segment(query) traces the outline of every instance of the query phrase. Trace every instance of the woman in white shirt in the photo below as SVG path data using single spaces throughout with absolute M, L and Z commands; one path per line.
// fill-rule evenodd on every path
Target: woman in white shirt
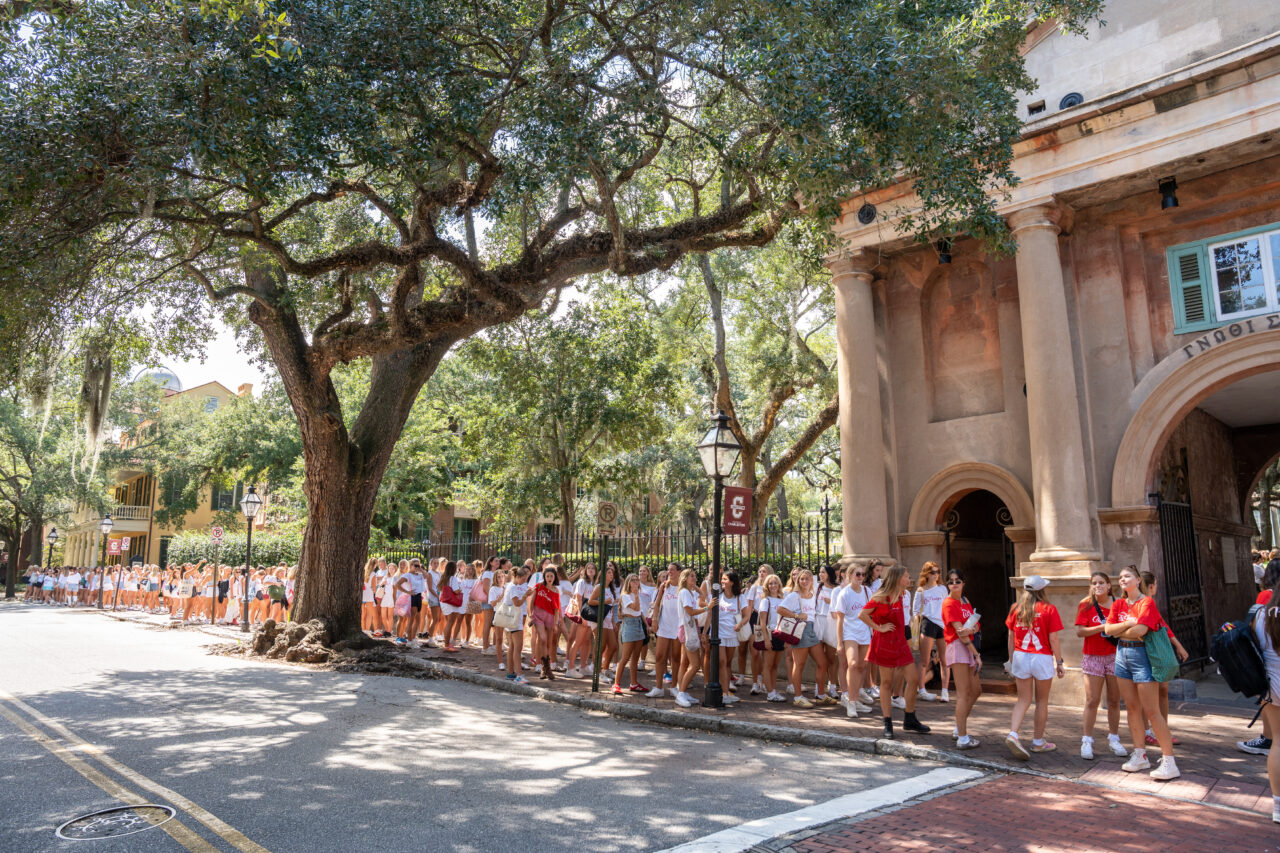
M 867 700 L 871 698 L 862 687 L 866 670 L 866 656 L 871 640 L 871 630 L 859 617 L 869 598 L 869 592 L 863 584 L 865 569 L 859 566 L 852 566 L 846 572 L 846 584 L 839 589 L 833 602 L 833 612 L 839 644 L 838 651 L 845 675 L 841 679 L 846 688 L 839 701 L 846 707 L 847 717 L 856 718 L 859 713 L 870 713 L 874 710 Z
M 506 639 L 508 643 L 506 665 L 507 679 L 520 684 L 529 683 L 520 673 L 522 662 L 524 624 L 527 612 L 526 602 L 530 595 L 529 577 L 531 573 L 527 567 L 522 566 L 516 569 L 512 583 L 506 585 L 502 601 L 503 605 L 511 605 L 519 608 L 519 621 L 515 629 L 508 629 Z
M 640 592 L 641 588 L 640 579 L 637 574 L 631 574 L 622 584 L 619 602 L 621 624 L 619 637 L 621 645 L 612 691 L 616 695 L 624 695 L 622 684 L 624 670 L 629 667 L 631 671 L 629 693 L 642 693 L 646 691 L 638 681 L 638 663 L 644 639 L 643 608 Z
M 491 627 L 493 609 L 502 602 L 505 590 L 506 574 L 501 568 L 492 571 L 488 593 L 488 604 L 490 609 L 486 613 L 487 621 L 490 625 L 491 632 L 485 642 L 491 643 L 485 650 L 485 654 L 494 654 L 498 661 L 499 670 L 506 670 L 504 649 L 506 632 L 500 628 Z M 508 565 L 507 561 L 500 561 L 498 565 L 503 566 Z
M 680 566 L 676 563 L 670 563 L 656 590 L 654 606 L 649 616 L 656 636 L 655 649 L 655 685 L 646 696 L 659 699 L 668 689 L 673 697 L 677 694 L 676 679 L 679 673 L 681 651 L 678 636 L 680 623 L 679 590 Z
M 376 581 L 374 574 L 376 570 L 377 562 L 376 558 L 370 557 L 367 561 L 364 570 L 362 588 L 362 611 L 361 618 L 363 631 L 374 633 L 376 629 L 375 614 L 377 607 L 374 600 L 374 585 Z
M 479 644 L 484 654 L 491 654 L 495 652 L 494 643 L 501 638 L 501 632 L 493 629 L 492 623 L 494 602 L 491 594 L 496 573 L 501 569 L 502 561 L 500 557 L 494 556 L 489 558 L 479 579 L 484 595 L 484 603 L 479 621 L 481 626 Z
M 657 593 L 657 586 L 654 582 L 651 570 L 647 565 L 641 565 L 638 570 L 638 576 L 640 584 L 640 597 L 642 617 L 642 624 L 645 630 L 645 634 L 639 655 L 638 668 L 640 672 L 645 672 L 648 646 L 653 636 L 651 617 Z
M 751 695 L 767 693 L 764 683 L 764 663 L 765 649 L 756 648 L 757 627 L 760 619 L 759 610 L 760 602 L 764 595 L 764 582 L 773 572 L 771 565 L 763 564 L 759 567 L 753 582 L 746 592 L 748 599 L 752 606 L 750 621 L 753 628 L 753 640 L 749 643 L 750 649 L 751 671 L 753 681 L 750 690 Z M 772 641 L 766 629 L 764 633 L 765 638 L 764 642 L 766 650 Z
M 616 566 L 612 561 L 608 561 L 601 582 L 596 588 L 589 601 L 591 607 L 605 606 L 601 622 L 601 676 L 610 677 L 611 662 L 616 658 L 618 648 L 618 640 L 615 615 L 620 589 L 619 579 Z M 588 654 L 594 655 L 594 645 Z
M 836 700 L 826 695 L 828 663 L 823 644 L 819 642 L 815 628 L 817 601 L 815 582 L 812 573 L 806 569 L 796 569 L 791 575 L 788 585 L 788 593 L 777 608 L 781 616 L 795 618 L 803 623 L 803 633 L 799 642 L 789 649 L 790 682 L 794 692 L 793 702 L 797 707 L 810 708 L 817 704 L 835 704 Z M 802 691 L 802 677 L 805 665 L 810 658 L 814 661 L 816 668 L 815 698 L 812 703 L 804 697 Z
M 943 601 L 947 596 L 946 586 L 941 583 L 940 569 L 937 563 L 930 561 L 922 566 L 911 610 L 913 617 L 919 616 L 919 678 L 918 699 L 925 701 L 933 701 L 940 698 L 944 702 L 949 701 L 949 668 L 945 666 L 941 652 L 945 647 L 942 642 L 944 636 L 941 609 Z M 931 676 L 932 663 L 931 659 L 935 648 L 939 651 L 938 658 L 941 675 L 941 694 L 936 696 L 925 688 Z
M 835 677 L 839 684 L 827 683 L 827 696 L 834 698 L 846 691 L 845 676 L 845 668 L 841 665 L 837 647 L 839 639 L 836 629 L 833 608 L 834 599 L 841 585 L 841 571 L 837 566 L 828 564 L 820 567 L 818 574 L 816 621 L 815 628 L 829 664 L 828 678 Z
M 737 650 L 740 646 L 738 631 L 750 625 L 751 604 L 749 598 L 741 589 L 741 581 L 736 572 L 729 571 L 721 574 L 721 594 L 719 599 L 718 632 L 720 643 L 721 682 L 728 687 L 721 698 L 725 705 L 739 702 L 739 697 L 732 695 L 736 689 L 732 669 Z
M 697 586 L 696 571 L 690 567 L 681 572 L 677 599 L 682 637 L 681 669 L 676 684 L 676 704 L 682 707 L 690 707 L 697 702 L 687 691 L 702 664 L 702 651 L 698 628 L 698 617 L 708 609 L 709 604 L 702 598 Z
M 566 676 L 579 678 L 592 674 L 591 654 L 594 625 L 594 614 L 590 621 L 583 615 L 583 609 L 588 606 L 588 600 L 595 586 L 596 574 L 595 564 L 589 562 L 583 566 L 575 585 L 570 613 L 578 617 L 575 621 L 573 633 L 566 650 Z
M 776 574 L 771 573 L 763 579 L 761 594 L 754 606 L 759 620 L 763 620 L 765 649 L 763 657 L 764 686 L 767 691 L 766 700 L 773 702 L 786 702 L 785 696 L 779 693 L 776 688 L 779 661 L 786 658 L 784 641 L 773 637 L 772 633 L 776 628 L 780 617 L 779 608 L 783 599 L 783 588 L 781 580 Z

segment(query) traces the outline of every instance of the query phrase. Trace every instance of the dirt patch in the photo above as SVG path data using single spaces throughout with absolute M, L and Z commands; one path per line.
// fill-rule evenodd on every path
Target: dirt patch
M 273 627 L 277 628 L 271 635 L 270 645 L 264 640 L 262 644 L 269 654 L 256 653 L 251 644 L 237 643 L 219 643 L 208 646 L 209 653 L 222 656 L 251 659 L 265 656 L 290 663 L 301 664 L 310 669 L 351 674 L 376 675 L 387 675 L 425 680 L 435 679 L 434 675 L 419 668 L 406 665 L 390 643 L 374 641 L 369 648 L 352 649 L 350 643 L 342 650 L 331 649 L 324 660 L 310 661 L 300 654 L 290 656 L 289 651 L 295 649 L 307 649 L 308 645 L 303 639 L 282 653 L 270 654 L 280 643 L 289 641 L 288 626 Z M 297 636 L 299 631 L 291 634 Z

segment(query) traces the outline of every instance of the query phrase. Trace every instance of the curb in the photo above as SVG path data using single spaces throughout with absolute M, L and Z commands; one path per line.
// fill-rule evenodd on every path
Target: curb
M 956 752 L 904 742 L 730 719 L 704 713 L 684 712 L 625 703 L 597 696 L 584 696 L 530 684 L 520 685 L 498 676 L 489 675 L 466 668 L 399 654 L 400 661 L 410 667 L 421 669 L 438 677 L 466 682 L 490 689 L 604 713 L 617 717 L 668 726 L 806 746 L 929 761 L 993 772 L 1016 772 L 1037 777 L 1070 781 L 1068 777 L 976 758 Z

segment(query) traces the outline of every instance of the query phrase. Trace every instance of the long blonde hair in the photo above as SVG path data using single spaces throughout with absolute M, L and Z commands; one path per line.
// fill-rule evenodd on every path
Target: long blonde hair
M 880 587 L 876 591 L 871 597 L 871 600 L 889 602 L 902 596 L 898 589 L 902 580 L 907 574 L 907 569 L 899 564 L 887 568 Z
M 1017 601 L 1013 608 L 1017 623 L 1024 627 L 1031 627 L 1035 617 L 1035 603 L 1048 601 L 1043 590 L 1029 590 L 1024 588 L 1020 593 Z
M 791 591 L 800 592 L 799 578 L 804 575 L 809 576 L 812 580 L 813 576 L 811 571 L 803 568 L 799 568 L 790 573 L 785 589 L 787 591 Z

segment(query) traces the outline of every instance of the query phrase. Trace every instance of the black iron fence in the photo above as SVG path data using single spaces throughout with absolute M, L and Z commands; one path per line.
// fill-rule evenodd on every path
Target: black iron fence
M 476 536 L 456 538 L 438 532 L 426 537 L 416 549 L 371 549 L 371 556 L 383 556 L 390 560 L 442 557 L 460 561 L 486 561 L 493 556 L 509 558 L 516 563 L 558 554 L 571 569 L 603 558 L 615 561 L 624 575 L 646 565 L 656 572 L 672 561 L 705 574 L 710 565 L 713 529 L 710 523 L 648 531 L 620 530 L 614 535 L 603 536 L 591 531 L 573 529 L 527 535 L 522 531 L 487 530 Z M 785 579 L 794 568 L 814 570 L 841 557 L 841 531 L 837 520 L 828 517 L 808 517 L 797 522 L 768 519 L 749 533 L 723 536 L 720 561 L 725 569 L 738 571 L 744 578 L 754 574 L 760 564 L 769 564 Z

